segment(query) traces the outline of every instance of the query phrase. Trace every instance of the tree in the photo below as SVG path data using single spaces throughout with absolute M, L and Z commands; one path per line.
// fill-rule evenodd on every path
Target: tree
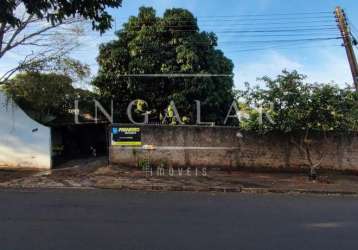
M 261 133 L 278 132 L 286 134 L 290 136 L 290 141 L 305 157 L 310 168 L 310 176 L 315 178 L 317 170 L 325 156 L 323 151 L 318 147 L 317 142 L 326 138 L 327 133 L 331 132 L 340 133 L 347 133 L 358 130 L 358 94 L 348 88 L 342 89 L 335 85 L 304 83 L 305 76 L 301 75 L 295 71 L 291 72 L 285 71 L 275 79 L 267 77 L 262 78 L 266 85 L 266 88 L 252 88 L 248 85 L 247 90 L 240 92 L 240 98 L 246 100 L 246 103 L 242 104 L 250 114 L 250 118 L 241 122 L 241 128 L 245 130 L 255 131 Z M 261 107 L 264 113 L 269 114 L 260 116 L 257 107 Z M 313 150 L 318 153 L 319 157 L 313 158 Z
M 164 116 L 170 102 L 174 102 L 180 114 L 189 118 L 191 123 L 196 122 L 195 111 L 195 100 L 201 101 L 203 119 L 214 122 L 222 122 L 225 117 L 225 112 L 230 105 L 234 97 L 233 92 L 233 63 L 223 55 L 221 51 L 217 49 L 217 38 L 214 33 L 200 32 L 197 21 L 189 11 L 182 9 L 171 9 L 164 12 L 164 17 L 157 17 L 154 9 L 141 7 L 137 16 L 130 17 L 121 30 L 116 33 L 117 39 L 100 47 L 100 54 L 98 58 L 99 68 L 98 76 L 94 79 L 93 84 L 107 101 L 114 97 L 118 119 L 126 121 L 126 108 L 129 102 L 136 99 L 142 99 L 147 102 L 151 112 L 151 121 L 159 122 L 159 116 Z M 225 76 L 207 77 L 200 77 L 199 74 L 205 75 L 209 74 Z
M 94 98 L 94 93 L 80 89 L 75 89 L 72 85 L 72 79 L 65 75 L 53 74 L 55 73 L 45 74 L 33 72 L 29 72 L 16 75 L 13 79 L 10 80 L 10 84 L 3 85 L 3 90 L 27 113 L 34 119 L 44 124 L 50 124 L 56 120 L 68 121 L 73 122 L 73 114 L 68 113 L 70 109 L 73 109 L 74 101 L 76 99 L 82 99 L 82 112 L 84 108 L 85 100 Z
M 78 68 L 82 66 L 78 61 L 72 59 L 68 56 L 71 51 L 78 46 L 77 38 L 83 34 L 83 26 L 86 21 L 92 21 L 92 28 L 98 30 L 102 33 L 111 27 L 111 23 L 112 19 L 105 9 L 108 7 L 120 7 L 122 0 L 102 0 L 92 1 L 80 0 L 76 1 L 58 0 L 9 0 L 0 2 L 0 60 L 4 60 L 5 55 L 12 51 L 16 51 L 26 48 L 27 54 L 25 54 L 17 66 L 10 70 L 0 77 L 0 83 L 4 83 L 18 71 L 30 71 L 34 70 L 38 71 L 55 70 L 59 68 L 66 68 L 67 71 L 71 70 L 71 66 Z
M 9 0 L 1 2 L 0 24 L 6 29 L 9 27 L 15 28 L 16 27 L 22 27 L 23 20 L 15 14 L 15 11 L 21 4 L 31 20 L 32 18 L 41 19 L 45 19 L 53 25 L 60 24 L 70 18 L 78 16 L 87 20 L 92 21 L 93 28 L 102 32 L 103 32 L 111 27 L 112 18 L 106 10 L 106 8 L 117 8 L 121 6 L 122 0 L 78 0 L 74 1 L 62 0 Z

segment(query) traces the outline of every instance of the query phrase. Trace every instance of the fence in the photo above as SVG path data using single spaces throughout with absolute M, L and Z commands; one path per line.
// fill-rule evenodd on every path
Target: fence
M 156 166 L 162 165 L 173 167 L 197 167 L 235 169 L 239 168 L 277 170 L 282 169 L 296 171 L 305 169 L 309 167 L 306 155 L 294 142 L 299 140 L 299 135 L 286 135 L 278 134 L 260 135 L 252 133 L 241 133 L 238 128 L 228 127 L 170 126 L 157 126 L 150 125 L 140 127 L 142 147 L 132 147 L 110 146 L 110 163 L 134 167 L 139 166 L 141 162 L 149 160 L 150 164 Z M 320 168 L 329 170 L 358 171 L 358 135 L 335 135 L 331 134 L 324 139 L 318 135 L 314 138 L 311 152 L 312 160 L 318 162 L 322 157 Z

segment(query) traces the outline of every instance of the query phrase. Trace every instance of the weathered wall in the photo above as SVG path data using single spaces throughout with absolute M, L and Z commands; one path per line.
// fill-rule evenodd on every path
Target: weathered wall
M 244 133 L 241 139 L 240 132 L 237 128 L 209 127 L 163 126 L 144 126 L 142 129 L 142 140 L 144 145 L 153 145 L 155 149 L 149 150 L 141 148 L 127 148 L 114 146 L 110 148 L 110 159 L 112 163 L 130 166 L 137 166 L 141 162 L 149 159 L 152 164 L 158 165 L 163 164 L 167 166 L 182 167 L 202 167 L 241 168 L 255 168 L 297 170 L 303 169 L 308 167 L 307 161 L 304 155 L 292 141 L 291 137 L 275 134 L 262 136 L 256 134 Z M 324 157 L 321 166 L 322 169 L 353 171 L 358 171 L 358 136 L 329 136 L 326 140 L 316 140 L 312 152 L 312 158 L 317 161 L 320 159 L 320 152 L 324 152 Z
M 10 100 L 0 91 L 0 168 L 47 169 L 51 169 L 51 157 L 50 134 L 50 129 L 36 122 L 29 117 L 14 103 Z

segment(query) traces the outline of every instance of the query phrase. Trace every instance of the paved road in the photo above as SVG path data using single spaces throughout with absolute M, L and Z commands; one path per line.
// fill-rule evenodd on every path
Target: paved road
M 329 250 L 358 249 L 358 198 L 348 197 L 286 196 L 266 196 L 235 194 L 152 193 L 130 192 L 97 191 L 0 191 L 0 250 L 52 249 L 67 250 L 74 249 L 83 250 L 162 249 L 221 249 L 263 249 L 286 250 L 290 249 Z

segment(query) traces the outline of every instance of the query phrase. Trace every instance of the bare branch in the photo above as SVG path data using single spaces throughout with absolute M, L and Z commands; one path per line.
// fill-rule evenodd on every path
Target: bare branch
M 13 44 L 8 44 L 11 45 L 7 47 L 7 51 L 6 49 L 5 52 L 14 48 L 18 46 L 23 44 L 26 41 L 36 36 L 49 30 L 59 26 L 61 24 L 59 24 L 55 26 L 50 26 L 42 29 L 27 36 L 26 36 L 22 39 L 18 41 Z
M 11 45 L 12 43 L 15 39 L 26 27 L 29 21 L 31 20 L 32 16 L 30 15 L 25 22 L 22 23 L 19 27 L 12 35 L 9 41 L 3 51 L 0 51 L 0 58 L 9 50 L 11 49 L 12 45 Z
M 0 85 L 5 84 L 5 82 L 9 80 L 13 74 L 14 74 L 21 68 L 17 67 L 15 68 L 14 68 L 8 71 L 4 74 L 1 76 L 0 81 Z
M 0 55 L 2 50 L 3 44 L 4 35 L 6 31 L 5 32 L 6 24 L 7 23 L 2 23 L 0 26 Z
M 81 19 L 75 18 L 68 19 L 61 23 L 57 23 L 57 24 L 45 27 L 42 28 L 36 31 L 24 36 L 23 38 L 17 41 L 14 41 L 17 36 L 31 23 L 38 22 L 42 21 L 41 20 L 37 18 L 33 18 L 33 16 L 29 16 L 14 33 L 7 44 L 3 51 L 0 51 L 0 58 L 8 51 L 17 47 L 21 45 L 33 45 L 32 43 L 28 44 L 24 44 L 24 42 L 41 35 L 45 35 L 48 31 L 56 28 L 60 26 L 72 24 L 77 23 L 81 21 Z
M 12 75 L 13 75 L 17 72 L 22 68 L 24 64 L 26 64 L 28 60 L 33 54 L 33 52 L 30 54 L 25 56 L 25 57 L 22 61 L 18 66 L 12 69 L 8 70 L 5 74 L 0 77 L 0 84 L 2 84 L 10 79 Z
M 77 39 L 84 30 L 76 26 L 71 27 L 72 24 L 81 23 L 85 21 L 79 17 L 68 18 L 59 23 L 52 25 L 33 15 L 29 15 L 25 12 L 17 15 L 20 17 L 20 21 L 19 25 L 15 26 L 0 23 L 0 60 L 8 52 L 19 47 L 25 47 L 34 48 L 31 54 L 27 55 L 19 62 L 17 66 L 9 70 L 0 77 L 0 82 L 3 83 L 8 80 L 17 72 L 31 70 L 40 71 L 57 70 L 62 71 L 58 63 L 64 58 L 68 58 L 68 54 L 75 48 L 78 47 Z M 16 6 L 20 6 L 22 1 L 18 1 Z

